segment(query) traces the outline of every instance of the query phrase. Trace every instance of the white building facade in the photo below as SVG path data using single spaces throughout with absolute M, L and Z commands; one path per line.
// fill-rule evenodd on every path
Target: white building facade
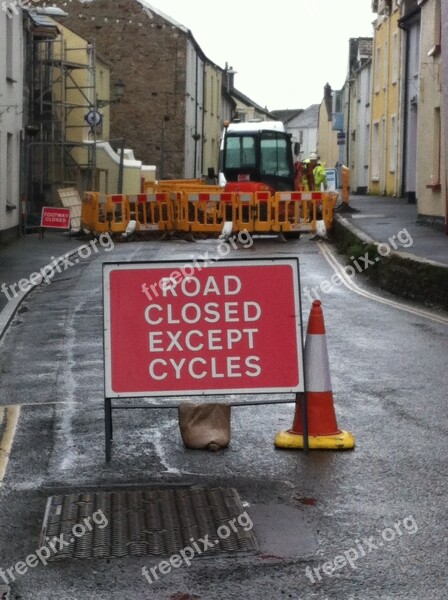
M 23 32 L 21 11 L 19 8 L 16 12 L 1 10 L 0 15 L 0 77 L 0 243 L 16 235 L 19 229 L 20 209 L 20 161 L 22 140 L 23 114 Z

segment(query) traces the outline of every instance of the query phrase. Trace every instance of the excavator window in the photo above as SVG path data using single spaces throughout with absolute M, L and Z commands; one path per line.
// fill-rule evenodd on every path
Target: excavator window
M 256 147 L 255 138 L 251 136 L 229 136 L 227 139 L 226 150 L 225 167 L 228 169 L 234 169 L 243 167 L 254 168 L 256 165 Z
M 283 136 L 279 137 L 274 133 L 267 132 L 262 135 L 260 143 L 260 157 L 261 163 L 260 168 L 262 175 L 270 175 L 284 177 L 291 177 L 289 150 L 289 143 Z

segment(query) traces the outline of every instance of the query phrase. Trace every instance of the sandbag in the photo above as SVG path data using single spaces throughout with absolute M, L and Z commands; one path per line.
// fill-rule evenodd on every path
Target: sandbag
M 230 442 L 230 425 L 231 405 L 214 403 L 208 404 L 197 404 L 186 402 L 181 402 L 179 406 L 179 425 L 184 445 L 188 448 L 195 449 L 206 449 L 214 451 L 227 447 Z

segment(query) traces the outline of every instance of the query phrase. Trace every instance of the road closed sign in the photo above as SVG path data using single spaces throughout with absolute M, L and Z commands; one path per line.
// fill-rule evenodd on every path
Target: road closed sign
M 196 261 L 190 264 L 182 262 L 108 263 L 103 265 L 104 313 L 105 385 L 106 398 L 238 393 L 242 394 L 304 392 L 301 312 L 299 281 L 299 266 L 297 257 L 277 259 L 225 260 L 203 267 Z

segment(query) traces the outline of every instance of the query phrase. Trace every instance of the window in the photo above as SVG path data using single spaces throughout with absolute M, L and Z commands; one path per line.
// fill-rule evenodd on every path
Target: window
M 368 144 L 364 144 L 364 150 L 363 163 L 365 168 L 368 168 L 369 158 L 369 144 L 367 143 Z M 365 139 L 369 141 L 370 139 L 370 126 L 371 125 L 367 124 L 365 130 Z
M 434 57 L 439 55 L 441 51 L 441 0 L 436 0 L 435 6 L 434 31 L 434 44 L 428 53 L 428 56 L 432 56 Z
M 382 88 L 383 86 L 383 90 L 386 90 L 388 85 L 388 78 L 387 80 L 388 74 L 388 69 L 386 65 L 385 65 L 382 71 L 383 83 Z M 384 58 L 385 62 L 389 60 L 389 46 L 387 42 L 386 41 L 385 47 Z
M 263 175 L 268 175 L 286 177 L 291 177 L 288 149 L 289 145 L 284 137 L 278 138 L 275 133 L 263 133 L 260 144 L 260 155 L 261 161 L 260 170 Z
M 380 89 L 381 73 L 381 49 L 379 46 L 376 50 L 375 71 L 375 93 L 379 93 Z
M 14 59 L 13 36 L 13 32 L 14 20 L 12 17 L 6 19 L 6 78 L 11 81 L 14 81 Z
M 396 115 L 392 115 L 390 122 L 390 137 L 389 160 L 389 170 L 391 173 L 395 173 L 396 167 L 397 143 L 397 124 Z
M 210 78 L 210 100 L 211 112 L 212 116 L 214 115 L 215 101 L 215 90 L 214 79 L 212 75 Z
M 13 134 L 8 132 L 7 135 L 6 160 L 6 177 L 7 181 L 6 186 L 6 201 L 7 205 L 13 205 L 15 200 L 13 197 L 13 190 L 14 168 L 14 139 Z
M 372 145 L 371 168 L 371 179 L 374 181 L 379 181 L 379 122 L 373 123 L 372 140 Z
M 392 84 L 396 84 L 398 80 L 398 73 L 399 55 L 398 32 L 394 32 L 393 36 L 392 59 Z
M 227 136 L 225 160 L 225 167 L 228 169 L 246 167 L 256 168 L 256 158 L 255 139 L 251 136 Z
M 425 187 L 433 189 L 433 191 L 440 191 L 441 189 L 440 177 L 441 171 L 441 111 L 439 106 L 434 111 L 434 134 L 433 141 L 432 172 L 430 178 L 430 183 Z
M 333 113 L 342 113 L 343 111 L 343 102 L 342 92 L 340 91 L 334 91 L 333 94 Z

